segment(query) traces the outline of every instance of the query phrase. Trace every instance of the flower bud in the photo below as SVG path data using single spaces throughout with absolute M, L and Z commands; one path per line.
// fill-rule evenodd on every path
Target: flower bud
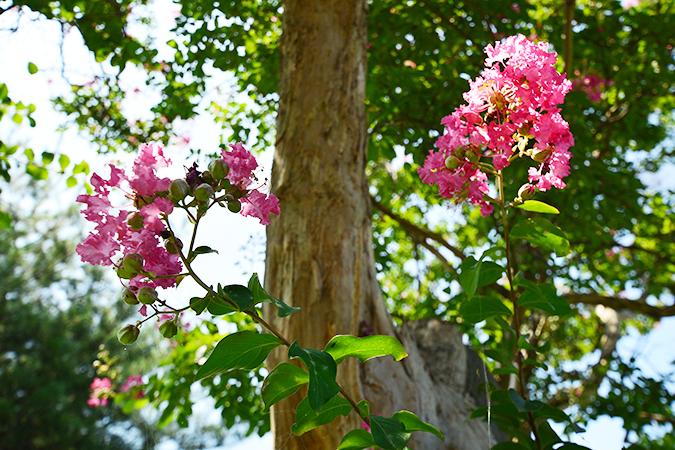
M 190 190 L 188 183 L 183 179 L 177 179 L 172 181 L 170 185 L 169 190 L 171 196 L 174 200 L 178 201 L 182 200 L 189 194 Z
M 179 254 L 180 250 L 183 248 L 183 244 L 181 240 L 177 238 L 173 238 L 175 239 L 175 245 L 173 240 L 167 240 L 165 244 L 165 248 L 169 254 Z
M 460 160 L 456 157 L 451 155 L 445 159 L 445 165 L 448 169 L 452 170 L 457 169 L 460 165 L 461 164 Z
M 126 304 L 131 305 L 137 305 L 139 302 L 137 298 L 135 293 L 128 289 L 124 289 L 123 293 L 122 294 L 122 299 Z
M 123 266 L 125 270 L 136 275 L 143 271 L 144 259 L 140 254 L 136 253 L 130 253 L 125 255 L 123 259 Z
M 177 333 L 177 326 L 174 320 L 170 320 L 161 324 L 159 327 L 160 334 L 165 338 L 170 338 L 174 337 Z
M 552 150 L 550 147 L 545 150 L 534 148 L 532 150 L 531 158 L 536 162 L 540 163 L 544 161 L 552 152 Z
M 227 163 L 226 163 L 224 159 L 217 159 L 212 161 L 209 165 L 209 170 L 214 180 L 221 180 L 225 178 L 229 173 L 229 167 Z
M 129 226 L 132 230 L 137 231 L 142 229 L 144 225 L 144 216 L 138 213 L 134 213 L 128 218 L 127 222 Z
M 536 187 L 528 183 L 527 183 L 523 185 L 519 188 L 518 194 L 518 198 L 519 198 L 524 201 L 529 199 L 533 197 L 536 192 Z
M 228 200 L 228 201 L 227 205 L 229 210 L 234 213 L 237 213 L 241 211 L 241 205 L 240 201 L 236 199 L 231 199 L 233 200 Z
M 123 265 L 119 265 L 121 266 L 116 269 L 117 276 L 121 279 L 131 279 L 138 275 L 138 273 L 127 270 Z
M 196 187 L 194 192 L 194 196 L 199 202 L 204 202 L 213 197 L 214 193 L 213 188 L 209 184 L 203 183 Z
M 466 155 L 470 162 L 475 164 L 476 163 L 479 161 L 480 157 L 478 154 L 471 150 L 467 150 Z
M 140 288 L 137 294 L 137 299 L 142 303 L 146 305 L 154 303 L 158 298 L 158 294 L 153 288 L 146 286 Z
M 125 345 L 130 345 L 135 343 L 138 338 L 140 332 L 139 328 L 133 325 L 127 325 L 118 331 L 117 335 L 120 342 Z

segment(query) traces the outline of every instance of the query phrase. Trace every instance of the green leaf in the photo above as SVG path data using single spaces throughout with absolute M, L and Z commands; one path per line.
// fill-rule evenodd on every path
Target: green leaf
M 222 315 L 230 314 L 239 311 L 233 304 L 229 303 L 223 298 L 222 287 L 218 284 L 218 291 L 221 292 L 220 296 L 216 295 L 207 294 L 207 308 L 210 313 L 215 316 Z
M 536 411 L 542 408 L 543 403 L 538 401 L 527 401 L 522 398 L 514 389 L 508 389 L 509 395 L 515 405 L 519 411 L 524 412 L 531 412 Z
M 207 246 L 199 246 L 192 251 L 188 258 L 192 260 L 196 255 L 212 253 L 218 253 L 218 251 Z
M 240 311 L 248 310 L 254 306 L 253 294 L 247 287 L 240 285 L 229 285 L 218 289 L 218 292 L 226 298 L 236 304 Z
M 385 450 L 403 450 L 406 446 L 411 437 L 411 433 L 407 431 L 403 422 L 398 419 L 384 417 L 376 415 L 370 415 L 370 423 L 371 431 L 375 444 Z
M 202 313 L 209 303 L 210 298 L 209 300 L 208 296 L 203 298 L 198 297 L 194 297 L 190 299 L 190 308 L 198 315 Z
M 288 305 L 282 301 L 272 297 L 262 288 L 257 273 L 254 273 L 251 277 L 248 283 L 248 287 L 253 294 L 255 304 L 262 302 L 270 302 L 275 305 L 278 311 L 278 317 L 286 317 L 302 308 L 294 307 Z
M 251 370 L 259 366 L 269 354 L 271 350 L 282 344 L 280 340 L 274 336 L 269 334 L 261 334 L 257 332 L 247 330 L 231 334 L 222 339 L 218 344 L 208 359 L 196 374 L 195 381 L 220 373 L 238 369 Z
M 493 446 L 491 450 L 530 450 L 530 448 L 521 444 L 512 442 L 510 441 L 504 441 L 506 442 L 501 442 Z
M 572 311 L 567 301 L 557 295 L 557 290 L 552 284 L 548 283 L 539 284 L 521 277 L 517 277 L 513 284 L 525 287 L 525 291 L 520 296 L 518 300 L 518 306 L 534 308 L 540 309 L 552 315 L 564 316 Z
M 48 165 L 52 163 L 55 157 L 54 153 L 44 151 L 41 156 L 43 165 Z
M 478 282 L 482 261 L 477 261 L 473 256 L 469 256 L 461 263 L 461 272 L 459 277 L 459 281 L 469 301 L 472 298 L 478 286 Z
M 340 443 L 337 450 L 362 450 L 375 445 L 373 437 L 371 433 L 365 430 L 361 429 L 355 429 L 346 434 Z
M 6 212 L 2 211 L 0 211 L 0 229 L 8 228 L 11 227 L 12 223 L 12 218 L 10 214 Z
M 570 253 L 570 244 L 563 232 L 549 221 L 541 216 L 534 218 L 529 218 L 523 221 L 518 222 L 513 228 L 510 233 L 511 238 L 518 238 L 525 239 L 533 245 L 541 247 L 545 250 L 554 252 L 559 256 L 564 256 Z
M 321 412 L 323 406 L 331 399 L 337 395 L 340 389 L 336 382 L 337 366 L 332 356 L 326 352 L 313 349 L 302 349 L 295 341 L 290 347 L 288 353 L 288 358 L 299 358 L 303 360 L 309 374 L 309 383 L 307 397 L 308 403 L 312 410 L 317 413 Z
M 528 200 L 520 204 L 517 204 L 516 207 L 528 211 L 540 213 L 554 214 L 558 214 L 561 212 L 556 208 L 541 201 L 533 200 Z
M 561 446 L 556 449 L 559 450 L 592 450 L 590 448 L 573 443 L 569 442 L 566 442 Z
M 28 163 L 26 167 L 26 171 L 33 179 L 38 180 L 46 180 L 49 174 L 48 170 L 43 167 L 38 166 L 32 163 Z
M 542 421 L 537 427 L 538 434 L 543 447 L 546 448 L 551 446 L 562 441 L 555 431 L 551 427 L 547 421 Z
M 37 67 L 34 63 L 30 62 L 28 64 L 28 71 L 30 74 L 34 74 L 38 72 L 38 68 Z
M 510 316 L 512 313 L 510 309 L 500 300 L 494 297 L 486 296 L 478 296 L 462 303 L 459 310 L 461 317 L 472 323 L 477 323 L 496 315 L 503 315 Z
M 493 283 L 497 281 L 502 278 L 502 274 L 504 273 L 504 269 L 496 263 L 491 261 L 484 261 L 481 266 L 478 278 L 477 286 L 479 287 L 488 285 Z
M 368 417 L 370 414 L 370 406 L 369 402 L 365 400 L 361 400 L 358 404 L 357 402 L 357 407 L 359 408 L 361 417 Z
M 429 432 L 435 435 L 444 441 L 444 437 L 442 433 L 435 427 L 429 424 L 424 422 L 415 415 L 413 412 L 405 411 L 400 411 L 394 414 L 393 418 L 400 420 L 404 424 L 406 431 L 411 432 L 418 431 L 422 431 Z
M 63 154 L 61 155 L 60 155 L 58 160 L 61 171 L 64 171 L 70 163 L 70 159 L 67 155 Z
M 71 176 L 67 178 L 66 183 L 67 187 L 71 188 L 75 186 L 77 184 L 77 180 L 75 177 Z
M 346 357 L 357 357 L 362 363 L 373 358 L 387 355 L 391 355 L 395 361 L 399 361 L 407 356 L 405 349 L 395 337 L 389 336 L 378 336 L 357 337 L 349 335 L 339 335 L 334 337 L 329 341 L 324 350 L 332 356 L 336 364 L 340 364 Z
M 308 431 L 322 425 L 332 422 L 338 415 L 347 416 L 351 410 L 351 405 L 347 400 L 339 396 L 333 396 L 323 407 L 320 413 L 315 412 L 309 405 L 309 399 L 305 397 L 298 405 L 296 412 L 296 423 L 292 426 L 291 431 L 296 435 L 301 435 Z
M 281 363 L 272 370 L 266 378 L 263 384 L 262 391 L 262 396 L 265 406 L 266 411 L 275 403 L 293 394 L 303 385 L 309 383 L 309 375 L 302 369 L 290 363 Z

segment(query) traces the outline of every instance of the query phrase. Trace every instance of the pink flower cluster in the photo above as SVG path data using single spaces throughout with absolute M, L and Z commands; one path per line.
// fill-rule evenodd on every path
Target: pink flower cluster
M 90 397 L 87 401 L 87 403 L 90 407 L 105 406 L 108 404 L 108 400 L 112 393 L 111 387 L 111 383 L 110 379 L 106 378 L 95 378 L 90 385 L 90 387 L 92 390 Z
M 252 188 L 257 180 L 253 172 L 259 167 L 256 160 L 250 152 L 245 149 L 241 143 L 230 144 L 231 150 L 229 151 L 223 149 L 221 152 L 222 157 L 229 166 L 229 172 L 226 178 L 234 185 L 243 191 L 248 191 L 247 195 L 241 198 L 242 208 L 240 213 L 244 216 L 248 216 L 258 218 L 263 226 L 270 224 L 269 217 L 270 212 L 279 216 L 280 211 L 278 198 L 274 195 L 261 193 L 257 188 Z
M 161 219 L 173 211 L 174 203 L 163 196 L 157 196 L 158 193 L 167 191 L 171 182 L 170 178 L 158 178 L 157 169 L 169 166 L 170 161 L 164 157 L 161 146 L 151 145 L 141 145 L 140 155 L 134 162 L 131 175 L 127 175 L 124 171 L 110 164 L 111 174 L 107 180 L 96 174 L 92 175 L 91 184 L 95 193 L 88 195 L 79 195 L 77 201 L 88 205 L 82 212 L 86 219 L 96 224 L 95 229 L 76 249 L 82 260 L 91 264 L 107 266 L 112 265 L 119 267 L 122 258 L 129 253 L 139 253 L 144 259 L 143 271 L 154 272 L 157 276 L 166 276 L 180 273 L 182 267 L 179 256 L 170 254 L 160 244 L 159 235 L 167 230 Z M 119 209 L 115 215 L 109 196 L 114 188 L 122 188 L 126 183 L 130 188 L 135 210 Z M 175 278 L 159 278 L 148 280 L 141 273 L 129 281 L 130 286 L 172 287 L 175 283 Z M 137 215 L 141 215 L 142 223 L 141 227 L 129 225 L 130 220 L 137 219 Z M 119 256 L 118 262 L 112 261 L 115 256 Z
M 417 170 L 423 181 L 430 185 L 438 185 L 441 196 L 459 201 L 466 200 L 479 207 L 483 216 L 489 215 L 494 209 L 486 197 L 489 191 L 486 171 L 479 161 L 484 157 L 492 158 L 492 166 L 498 171 L 508 166 L 515 156 L 531 156 L 539 165 L 529 169 L 529 181 L 535 183 L 537 189 L 544 191 L 553 187 L 562 188 L 566 185 L 561 179 L 569 174 L 570 148 L 574 142 L 567 123 L 561 116 L 558 106 L 571 89 L 571 83 L 554 69 L 558 55 L 547 51 L 548 43 L 535 44 L 521 34 L 486 47 L 486 67 L 478 78 L 470 82 L 470 90 L 463 95 L 467 103 L 442 120 L 447 132 L 436 142 L 437 151 L 431 151 L 424 164 Z
M 120 392 L 127 392 L 143 385 L 142 376 L 128 376 L 125 382 L 120 388 Z M 133 398 L 140 399 L 138 398 L 143 398 L 144 394 L 143 390 L 139 390 L 134 394 Z
M 601 102 L 601 95 L 605 87 L 613 85 L 612 81 L 605 80 L 602 76 L 590 75 L 584 75 L 583 77 L 573 80 L 572 85 L 573 90 L 579 91 L 587 94 L 591 102 Z

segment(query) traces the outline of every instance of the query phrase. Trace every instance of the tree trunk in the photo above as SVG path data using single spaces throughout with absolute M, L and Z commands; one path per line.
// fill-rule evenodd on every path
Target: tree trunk
M 266 288 L 270 294 L 303 309 L 289 318 L 279 319 L 270 310 L 267 319 L 287 337 L 305 348 L 323 349 L 330 338 L 337 334 L 359 335 L 365 323 L 377 334 L 395 335 L 396 331 L 386 310 L 375 272 L 371 223 L 372 211 L 365 172 L 367 132 L 364 102 L 365 94 L 367 29 L 367 0 L 290 0 L 284 2 L 277 138 L 272 176 L 272 190 L 281 200 L 281 216 L 273 218 L 267 229 Z M 487 442 L 487 427 L 475 421 L 462 425 L 474 405 L 465 398 L 463 385 L 453 385 L 454 381 L 438 384 L 433 377 L 445 379 L 443 374 L 429 374 L 413 328 L 404 328 L 400 337 L 410 355 L 406 363 L 395 363 L 388 357 L 360 367 L 354 357 L 339 366 L 338 383 L 357 400 L 365 398 L 371 402 L 373 414 L 390 415 L 400 409 L 411 410 L 446 432 L 458 435 L 447 435 L 445 444 L 433 436 L 414 436 L 410 447 L 421 449 L 485 449 Z M 276 449 L 335 450 L 342 438 L 349 430 L 360 427 L 360 420 L 355 413 L 296 438 L 290 431 L 299 397 L 294 395 L 272 407 L 272 425 Z M 270 354 L 269 367 L 286 360 L 285 349 Z M 446 345 L 461 348 L 461 338 Z

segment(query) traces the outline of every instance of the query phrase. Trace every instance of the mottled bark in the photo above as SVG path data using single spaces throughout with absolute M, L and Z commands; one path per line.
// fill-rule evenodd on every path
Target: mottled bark
M 297 339 L 302 347 L 322 349 L 331 337 L 337 334 L 358 335 L 363 320 L 378 334 L 396 334 L 385 307 L 375 273 L 371 223 L 372 209 L 365 172 L 366 158 L 366 119 L 365 115 L 366 37 L 367 13 L 365 0 L 327 0 L 305 1 L 291 0 L 284 3 L 277 139 L 272 176 L 272 190 L 281 200 L 281 216 L 273 218 L 267 232 L 266 291 L 303 310 L 286 319 L 279 319 L 268 310 L 267 318 L 291 340 Z M 443 430 L 455 435 L 460 428 L 471 429 L 470 441 L 460 446 L 454 436 L 448 434 L 445 445 L 431 435 L 411 442 L 412 448 L 431 450 L 487 448 L 487 430 L 480 422 L 472 421 L 468 427 L 462 425 L 474 404 L 467 403 L 462 388 L 454 393 L 452 384 L 434 381 L 443 374 L 430 375 L 415 337 L 415 332 L 405 329 L 401 338 L 410 355 L 406 363 L 393 363 L 389 357 L 360 368 L 353 357 L 339 367 L 338 381 L 357 401 L 365 397 L 372 403 L 374 414 L 392 415 L 394 408 L 414 411 Z M 277 449 L 335 450 L 346 432 L 361 425 L 355 414 L 296 438 L 290 431 L 299 397 L 295 395 L 272 408 L 272 424 Z M 285 360 L 285 348 L 269 356 L 270 368 Z M 461 347 L 461 339 L 447 344 Z

